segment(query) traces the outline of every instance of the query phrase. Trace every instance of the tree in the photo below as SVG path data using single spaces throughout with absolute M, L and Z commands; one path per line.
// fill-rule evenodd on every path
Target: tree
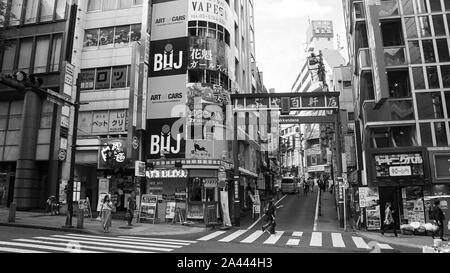
M 4 51 L 5 47 L 7 47 L 7 43 L 6 41 L 8 37 L 8 35 L 4 33 L 7 31 L 2 31 L 2 28 L 6 28 L 6 24 L 5 26 L 6 21 L 7 11 L 10 10 L 10 4 L 9 6 L 6 0 L 0 0 L 0 53 Z M 12 14 L 10 14 L 10 19 L 12 19 L 16 17 Z

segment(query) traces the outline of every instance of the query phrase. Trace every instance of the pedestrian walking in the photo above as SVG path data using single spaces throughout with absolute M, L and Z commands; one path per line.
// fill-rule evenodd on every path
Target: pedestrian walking
M 112 203 L 110 198 L 109 195 L 106 195 L 103 200 L 103 202 L 101 210 L 101 224 L 105 233 L 109 233 L 109 229 L 112 225 L 112 217 L 113 203 Z
M 277 206 L 275 205 L 273 200 L 270 200 L 267 207 L 265 215 L 266 215 L 266 219 L 267 223 L 266 224 L 262 226 L 262 231 L 264 232 L 268 231 L 271 234 L 275 234 L 276 220 L 275 215 L 276 217 L 276 209 L 284 207 L 282 206 Z
M 303 183 L 303 187 L 304 195 L 306 196 L 308 194 L 309 190 L 309 185 L 305 179 Z
M 444 233 L 444 224 L 445 216 L 441 208 L 440 201 L 436 199 L 434 208 L 432 214 L 433 219 L 438 227 L 438 228 L 432 235 L 433 240 L 438 233 L 439 233 L 440 239 L 443 241 L 448 241 L 443 237 Z
M 395 237 L 398 237 L 396 229 L 394 220 L 392 215 L 393 211 L 392 212 L 391 206 L 392 206 L 390 202 L 386 202 L 385 209 L 385 214 L 384 227 L 381 232 L 382 235 L 384 235 L 385 231 L 389 229 L 392 229 L 395 235 Z
M 128 199 L 128 207 L 127 214 L 128 226 L 133 226 L 132 224 L 133 216 L 134 218 L 134 213 L 136 209 L 136 201 L 135 192 L 132 192 L 129 198 Z

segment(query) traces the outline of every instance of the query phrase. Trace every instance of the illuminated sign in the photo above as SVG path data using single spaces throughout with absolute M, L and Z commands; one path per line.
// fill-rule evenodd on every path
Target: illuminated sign
M 125 139 L 100 139 L 101 145 L 99 151 L 98 168 L 100 169 L 120 167 L 121 166 L 126 165 L 126 150 L 127 148 Z
M 389 177 L 420 176 L 424 176 L 423 159 L 420 153 L 414 153 L 410 154 L 401 154 L 379 155 L 374 155 L 376 170 L 376 177 Z
M 187 178 L 188 173 L 187 170 L 179 169 L 156 169 L 154 170 L 147 170 L 146 172 L 146 176 L 149 178 Z

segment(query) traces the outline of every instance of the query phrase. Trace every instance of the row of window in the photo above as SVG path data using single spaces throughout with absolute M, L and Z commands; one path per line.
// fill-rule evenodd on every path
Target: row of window
M 115 88 L 124 88 L 130 86 L 130 77 L 131 73 L 130 70 L 130 66 L 117 66 L 113 67 L 109 67 L 90 69 L 85 69 L 81 70 L 80 79 L 81 77 L 81 90 L 99 90 Z
M 60 69 L 62 42 L 63 37 L 62 34 L 54 34 L 52 35 L 39 36 L 28 38 L 24 38 L 16 40 L 10 40 L 6 42 L 7 45 L 3 52 L 0 71 L 5 73 L 9 73 L 15 70 L 20 70 L 29 73 L 37 73 L 58 72 Z
M 87 135 L 99 135 L 104 134 L 104 135 L 116 133 L 122 133 L 127 131 L 128 121 L 128 113 L 126 109 L 120 109 L 118 110 L 92 111 L 84 112 L 80 112 L 79 117 L 78 128 L 80 136 Z
M 46 22 L 65 19 L 66 15 L 66 10 L 67 6 L 66 4 L 67 0 L 9 0 L 8 3 L 10 6 L 6 12 L 6 16 L 4 18 L 5 22 L 0 27 L 9 26 L 14 26 L 26 24 L 30 24 Z M 1 1 L 6 2 L 6 0 Z
M 434 63 L 441 62 L 450 62 L 450 58 L 448 42 L 448 38 L 444 38 L 440 39 L 414 40 L 408 41 L 408 45 L 410 58 L 410 63 L 413 64 Z M 421 55 L 421 48 L 423 52 L 423 56 Z
M 443 65 L 441 66 L 436 66 L 416 67 L 410 68 L 412 69 L 414 84 L 416 90 L 423 89 L 431 89 L 450 88 L 450 65 Z M 441 86 L 438 73 L 439 69 L 441 71 L 442 79 L 442 88 Z M 426 87 L 424 77 L 423 70 L 425 70 L 425 74 L 427 78 L 428 83 L 428 87 Z
M 231 81 L 228 76 L 224 73 L 217 71 L 205 70 L 201 70 L 195 69 L 193 70 L 189 70 L 188 73 L 189 82 L 194 83 L 204 83 L 216 85 L 219 85 L 226 90 L 229 90 L 231 87 Z
M 226 29 L 222 26 L 214 23 L 203 21 L 189 21 L 188 24 L 188 32 L 190 36 L 208 37 L 212 38 L 217 39 L 224 42 L 229 46 L 230 46 L 230 34 L 227 29 Z
M 450 26 L 450 14 L 438 14 L 430 16 L 408 17 L 404 19 L 405 23 L 406 30 L 406 34 L 408 38 L 420 38 L 418 37 L 424 38 L 434 36 L 448 36 L 448 34 L 446 33 L 444 21 L 445 19 Z M 434 29 L 434 32 L 431 30 Z
M 127 46 L 130 42 L 139 41 L 141 37 L 141 24 L 134 24 L 132 25 L 118 26 L 112 27 L 93 29 L 85 30 L 84 42 L 83 44 L 84 48 L 109 48 L 116 47 Z
M 24 100 L 19 100 L 17 101 L 8 101 L 0 102 L 0 135 L 5 133 L 1 133 L 1 131 L 11 131 L 20 130 L 22 122 L 22 118 L 23 106 Z M 53 104 L 48 101 L 44 100 L 42 103 L 42 109 L 40 121 L 40 129 L 46 129 L 51 128 L 52 124 L 52 118 Z M 4 145 L 3 144 L 0 137 L 0 145 Z M 13 145 L 12 143 L 8 143 L 9 145 Z
M 443 0 L 443 5 L 442 7 L 441 0 L 401 0 L 401 3 L 403 7 L 403 14 L 407 15 L 410 14 L 414 14 L 414 1 L 416 8 L 417 12 L 415 13 L 432 13 L 436 12 L 449 11 L 450 9 L 450 0 Z
M 99 11 L 105 11 L 118 9 L 129 8 L 133 6 L 138 6 L 143 4 L 143 0 L 89 0 L 88 5 L 88 12 Z

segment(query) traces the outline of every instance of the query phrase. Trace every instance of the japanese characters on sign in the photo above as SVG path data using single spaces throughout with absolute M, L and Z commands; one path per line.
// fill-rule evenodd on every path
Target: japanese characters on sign
M 318 95 L 313 95 L 293 97 L 290 98 L 290 107 L 298 109 L 305 108 L 332 108 L 337 109 L 338 105 L 339 99 L 337 95 L 322 94 Z M 256 97 L 254 98 L 233 98 L 233 105 L 237 108 L 263 108 L 267 109 L 272 108 L 280 108 L 281 102 L 281 97 L 262 97 L 260 98 Z
M 127 148 L 125 139 L 100 139 L 100 143 L 98 165 L 98 169 L 105 169 L 118 167 L 123 166 L 127 163 L 126 160 L 126 152 Z
M 424 176 L 423 159 L 421 153 L 412 153 L 404 154 L 375 155 L 374 159 L 376 170 L 376 177 L 388 177 L 411 176 Z
M 227 54 L 229 54 L 227 51 L 227 47 L 225 43 L 216 39 L 209 38 L 205 37 L 190 37 L 189 46 L 189 58 L 188 69 L 202 69 L 218 71 L 224 73 L 228 73 L 228 63 Z

